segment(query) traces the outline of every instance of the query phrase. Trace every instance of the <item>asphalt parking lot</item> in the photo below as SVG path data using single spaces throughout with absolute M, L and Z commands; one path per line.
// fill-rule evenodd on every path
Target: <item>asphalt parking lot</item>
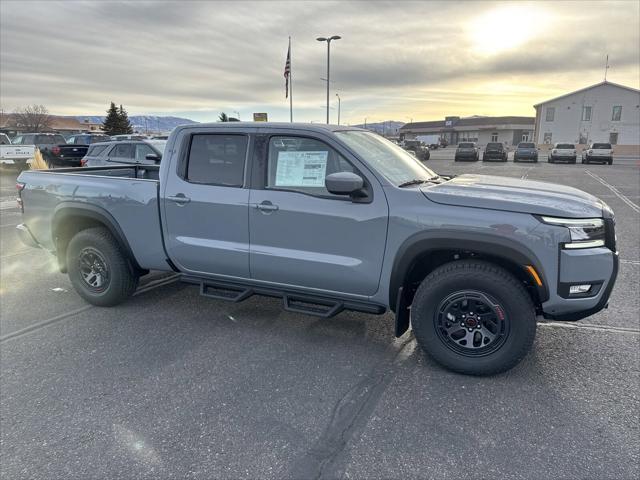
M 199 297 L 197 288 L 177 282 L 175 277 L 155 273 L 145 278 L 137 295 L 124 305 L 107 310 L 87 305 L 78 297 L 47 253 L 22 246 L 13 231 L 21 219 L 13 200 L 15 173 L 0 174 L 0 477 L 8 479 L 171 478 L 419 478 L 627 479 L 640 477 L 640 160 L 632 158 L 614 159 L 614 165 L 579 165 L 453 163 L 449 150 L 433 152 L 428 166 L 442 174 L 479 173 L 557 182 L 580 188 L 603 199 L 615 210 L 621 266 L 609 308 L 576 324 L 541 322 L 533 351 L 520 365 L 505 374 L 487 378 L 468 377 L 444 371 L 418 349 L 411 332 L 394 340 L 392 317 L 345 313 L 326 321 L 283 311 L 278 300 L 254 297 L 238 305 Z

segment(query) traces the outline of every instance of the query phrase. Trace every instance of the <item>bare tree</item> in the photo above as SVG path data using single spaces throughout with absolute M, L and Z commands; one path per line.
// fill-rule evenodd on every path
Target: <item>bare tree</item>
M 51 125 L 52 119 L 46 107 L 42 105 L 34 105 L 19 108 L 15 110 L 12 116 L 13 124 L 21 130 L 32 132 L 41 132 Z

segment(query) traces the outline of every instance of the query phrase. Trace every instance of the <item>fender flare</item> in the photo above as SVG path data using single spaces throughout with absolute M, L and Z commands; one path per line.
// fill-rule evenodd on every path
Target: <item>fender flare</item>
M 66 201 L 58 204 L 54 210 L 52 218 L 51 229 L 52 238 L 56 247 L 56 233 L 61 223 L 69 217 L 84 217 L 97 221 L 105 226 L 123 249 L 125 253 L 130 259 L 135 269 L 142 270 L 137 261 L 122 229 L 115 218 L 104 208 L 97 206 L 80 202 L 74 202 Z M 58 257 L 60 262 L 60 252 L 58 252 Z
M 539 275 L 543 283 L 542 287 L 538 287 L 538 294 L 542 303 L 549 298 L 548 285 L 545 279 L 545 274 L 540 261 L 534 253 L 526 246 L 513 240 L 496 235 L 474 232 L 474 233 L 440 229 L 436 231 L 417 233 L 405 240 L 398 250 L 394 258 L 389 287 L 389 305 L 393 307 L 397 306 L 398 293 L 403 284 L 405 278 L 417 257 L 429 251 L 444 250 L 453 250 L 470 251 L 503 259 L 522 266 L 529 265 L 533 266 Z

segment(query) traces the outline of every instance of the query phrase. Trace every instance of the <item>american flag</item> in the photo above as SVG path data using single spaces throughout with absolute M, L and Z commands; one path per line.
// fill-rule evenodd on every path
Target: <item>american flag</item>
M 291 44 L 289 43 L 288 51 L 285 66 L 284 72 L 285 82 L 285 97 L 288 98 L 289 92 L 289 79 L 291 72 Z

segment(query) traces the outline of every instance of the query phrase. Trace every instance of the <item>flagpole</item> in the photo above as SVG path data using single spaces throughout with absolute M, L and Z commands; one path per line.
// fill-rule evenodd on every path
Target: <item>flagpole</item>
M 293 123 L 293 116 L 292 95 L 292 74 L 291 61 L 291 57 L 290 60 L 289 81 L 289 89 L 290 111 L 290 122 Z M 291 38 L 289 35 L 289 52 L 291 52 Z

